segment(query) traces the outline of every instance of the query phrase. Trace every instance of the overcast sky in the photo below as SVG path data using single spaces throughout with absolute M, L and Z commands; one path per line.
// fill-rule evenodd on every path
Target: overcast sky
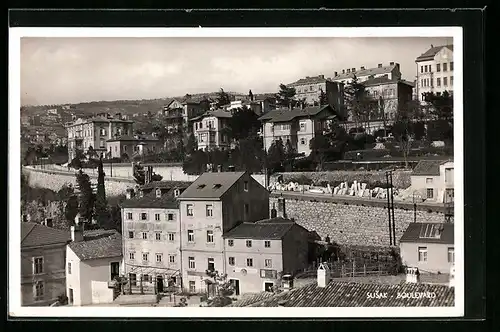
M 411 81 L 415 79 L 416 71 L 415 58 L 430 48 L 431 44 L 435 46 L 451 43 L 451 38 L 437 38 L 136 38 L 21 38 L 21 101 L 23 105 L 75 103 L 88 101 L 163 98 L 171 96 L 217 91 L 222 87 L 227 91 L 247 93 L 250 88 L 255 93 L 276 92 L 280 83 L 290 83 L 302 77 L 323 74 L 328 78 L 345 68 L 376 67 L 378 63 L 387 64 L 392 61 L 400 63 L 403 78 Z

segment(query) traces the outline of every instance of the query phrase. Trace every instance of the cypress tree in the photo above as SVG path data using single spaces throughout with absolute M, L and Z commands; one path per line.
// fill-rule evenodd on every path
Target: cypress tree
M 98 165 L 98 174 L 97 191 L 95 203 L 95 211 L 98 224 L 101 227 L 106 228 L 110 217 L 108 207 L 105 190 L 105 182 L 104 184 L 105 174 L 103 168 L 102 158 L 100 158 Z

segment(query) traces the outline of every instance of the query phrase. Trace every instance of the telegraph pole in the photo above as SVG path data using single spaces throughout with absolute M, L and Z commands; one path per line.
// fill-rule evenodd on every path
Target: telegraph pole
M 389 232 L 390 246 L 392 246 L 392 236 L 391 217 L 390 203 L 389 188 L 389 172 L 386 172 L 387 193 L 387 208 L 388 214 Z
M 392 177 L 393 173 L 392 171 L 389 171 L 389 175 L 391 192 L 391 204 L 392 222 L 393 241 L 394 246 L 395 244 L 396 246 L 396 240 L 395 225 L 394 206 L 394 198 L 393 175 Z

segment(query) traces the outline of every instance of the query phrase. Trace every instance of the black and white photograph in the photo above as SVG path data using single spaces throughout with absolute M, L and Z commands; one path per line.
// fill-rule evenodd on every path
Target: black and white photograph
M 458 317 L 464 314 L 462 30 L 457 27 L 371 28 L 206 29 L 11 28 L 9 51 L 9 311 L 12 316 L 161 317 Z

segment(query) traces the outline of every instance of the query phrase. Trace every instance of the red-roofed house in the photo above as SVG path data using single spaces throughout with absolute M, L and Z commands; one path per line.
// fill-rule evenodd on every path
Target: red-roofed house
M 21 302 L 23 306 L 44 306 L 49 305 L 57 301 L 57 297 L 65 294 L 65 251 L 66 245 L 70 240 L 70 236 L 69 232 L 30 222 L 22 222 L 21 227 Z

